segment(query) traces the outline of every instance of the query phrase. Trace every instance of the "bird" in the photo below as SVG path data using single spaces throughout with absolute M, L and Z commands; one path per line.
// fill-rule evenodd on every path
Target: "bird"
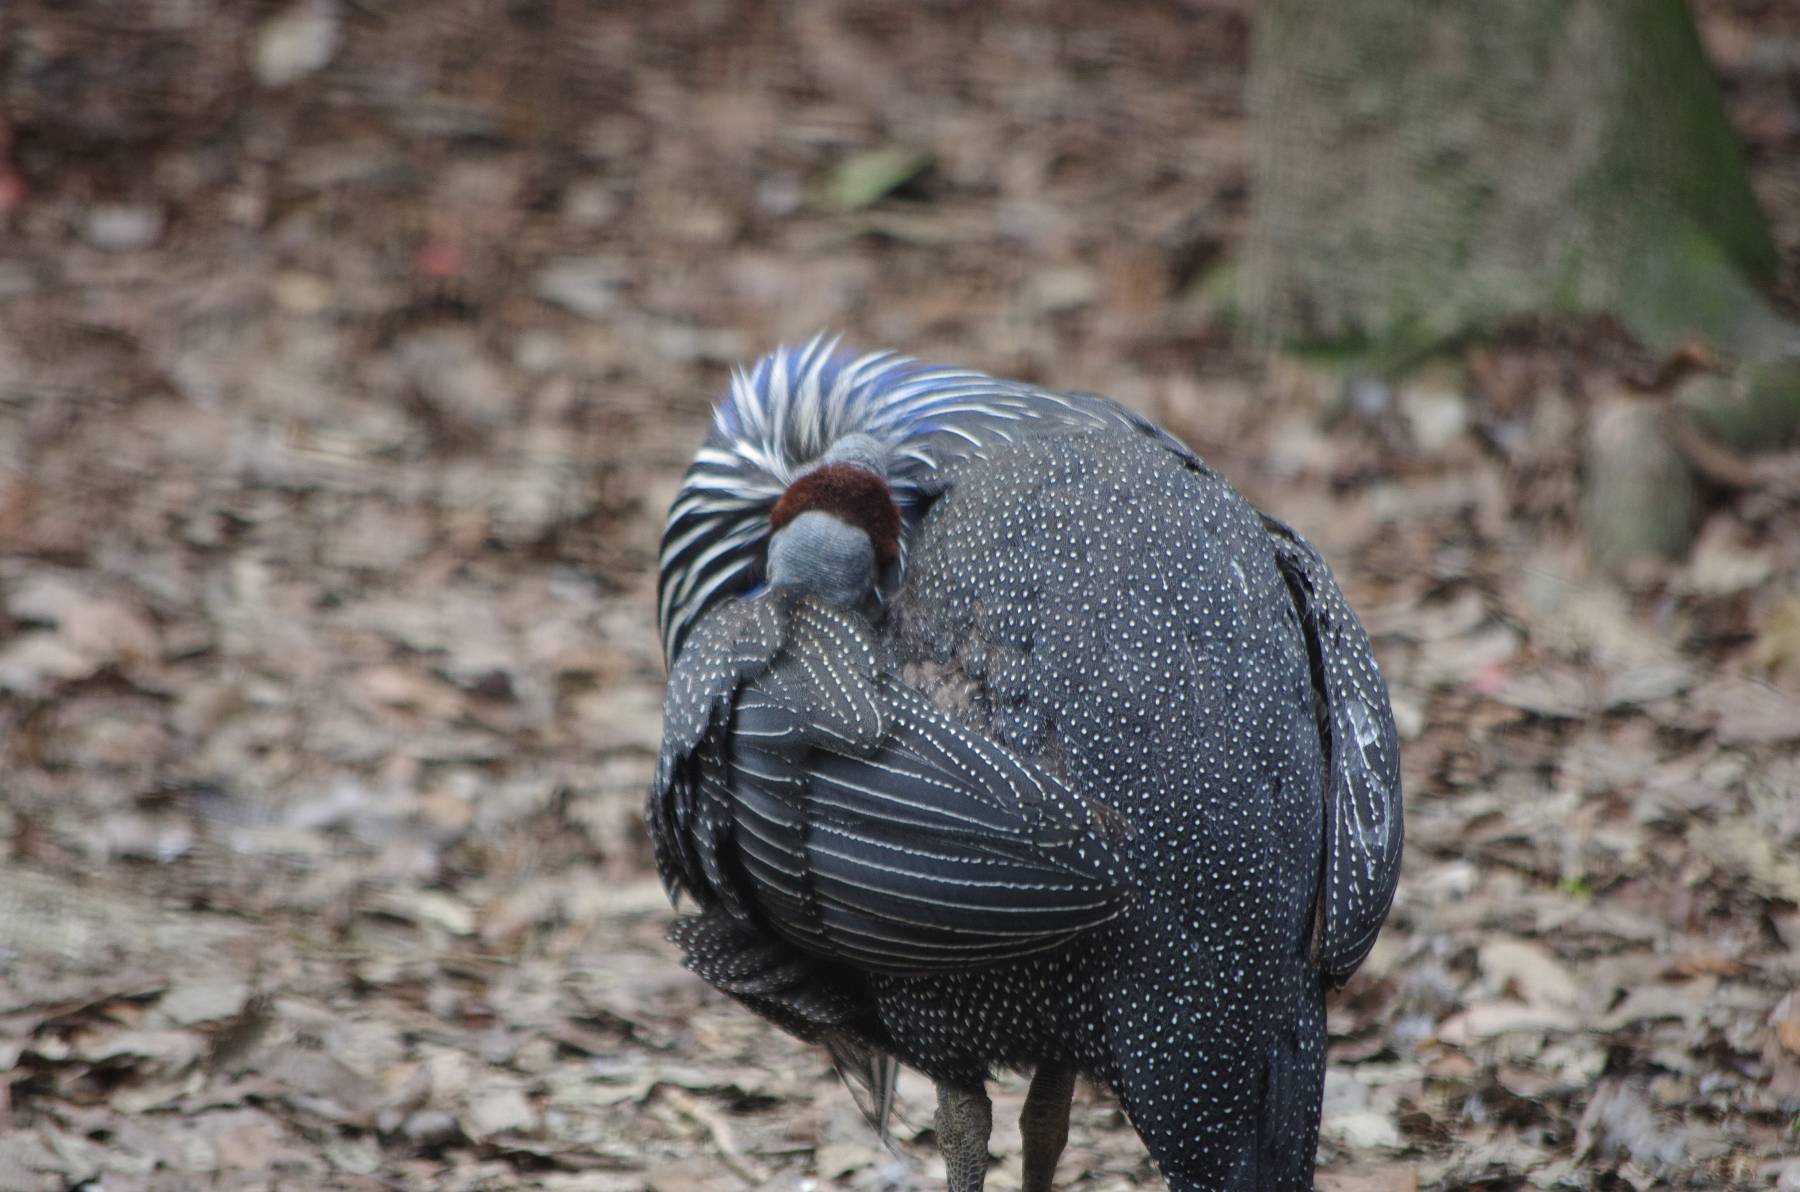
M 1171 1189 L 1310 1189 L 1325 1068 L 1325 1000 L 1367 957 L 1395 894 L 1404 837 L 1398 742 L 1387 691 L 1368 638 L 1319 552 L 1289 525 L 1257 509 L 1176 437 L 1119 403 L 879 352 L 857 355 L 823 335 L 737 369 L 667 514 L 660 559 L 658 622 L 668 667 L 663 740 L 644 810 L 660 875 L 673 903 L 693 902 L 668 933 L 691 971 L 793 1036 L 825 1046 L 884 1131 L 901 1065 L 936 1083 L 935 1132 L 951 1192 L 979 1192 L 993 1116 L 985 1085 L 998 1069 L 1032 1073 L 1020 1120 L 1026 1192 L 1051 1188 L 1079 1076 L 1113 1091 Z

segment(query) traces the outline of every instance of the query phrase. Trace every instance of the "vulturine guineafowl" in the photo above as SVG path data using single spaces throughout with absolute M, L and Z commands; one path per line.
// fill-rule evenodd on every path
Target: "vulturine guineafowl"
M 699 906 L 670 931 L 693 971 L 794 1035 L 822 1043 L 871 1089 L 884 1122 L 897 1064 L 913 1066 L 938 1084 L 937 1134 L 954 1192 L 982 1187 L 991 1114 L 984 1084 L 995 1067 L 1034 1072 L 1022 1120 L 1026 1192 L 1047 1190 L 1067 1133 L 1072 1081 L 1082 1073 L 1114 1090 L 1172 1188 L 1311 1188 L 1325 1060 L 1324 992 L 1352 974 L 1372 944 L 1394 892 L 1403 840 L 1397 746 L 1390 705 L 1367 640 L 1320 556 L 1293 530 L 1254 509 L 1185 446 L 1121 405 L 883 355 L 850 358 L 820 339 L 737 373 L 668 516 L 661 561 L 660 624 L 670 668 L 664 742 L 646 812 L 665 886 Z

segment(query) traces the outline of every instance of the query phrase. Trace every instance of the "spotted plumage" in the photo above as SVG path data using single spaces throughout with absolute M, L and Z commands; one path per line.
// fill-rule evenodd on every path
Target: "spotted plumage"
M 979 1188 L 989 1117 L 982 1083 L 996 1066 L 1035 1070 L 1025 1123 L 1027 1189 L 1046 1189 L 1066 1125 L 1069 1077 L 1080 1071 L 1112 1088 L 1174 1188 L 1309 1188 L 1324 1067 L 1324 989 L 1349 977 L 1371 944 L 1392 896 L 1402 842 L 1397 750 L 1387 696 L 1364 634 L 1317 553 L 1287 526 L 1261 515 L 1181 444 L 1116 404 L 878 356 L 849 361 L 818 341 L 741 372 L 669 517 L 661 621 L 672 662 L 663 752 L 647 810 L 665 883 L 700 906 L 674 932 L 692 969 L 792 1033 L 824 1043 L 884 1101 L 896 1060 L 939 1083 L 939 1133 L 955 1189 Z M 879 571 L 840 549 L 768 569 L 769 514 L 788 492 L 787 518 L 826 515 L 803 480 L 823 462 L 886 483 L 902 519 L 898 553 Z M 852 516 L 831 532 L 853 537 L 875 524 Z

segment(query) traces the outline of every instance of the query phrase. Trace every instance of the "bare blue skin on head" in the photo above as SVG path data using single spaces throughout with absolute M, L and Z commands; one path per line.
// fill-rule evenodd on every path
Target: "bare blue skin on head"
M 828 513 L 816 509 L 803 512 L 772 536 L 768 553 L 767 576 L 770 587 L 800 587 L 837 607 L 850 608 L 860 604 L 871 593 L 875 580 L 875 551 L 868 534 Z
M 836 607 L 851 608 L 863 603 L 876 584 L 876 553 L 867 533 L 822 510 L 807 510 L 772 536 L 768 550 L 766 575 L 770 587 L 801 587 Z M 839 439 L 813 464 L 802 471 L 801 475 L 838 462 L 854 465 L 885 479 L 888 447 L 870 434 L 856 432 Z
M 873 436 L 859 432 L 847 435 L 834 442 L 813 466 L 818 467 L 836 463 L 848 463 L 862 468 L 886 480 L 886 460 L 891 448 Z

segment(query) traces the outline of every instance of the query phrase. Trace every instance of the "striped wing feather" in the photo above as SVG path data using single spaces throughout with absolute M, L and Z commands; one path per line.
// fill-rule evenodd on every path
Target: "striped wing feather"
M 1392 901 L 1399 877 L 1404 831 L 1397 734 L 1385 685 L 1365 630 L 1349 608 L 1326 562 L 1308 542 L 1284 523 L 1265 515 L 1263 519 L 1307 638 L 1323 736 L 1329 752 L 1325 812 L 1325 842 L 1320 888 L 1318 960 L 1327 977 L 1340 984 L 1351 976 L 1371 949 Z
M 879 669 L 864 619 L 802 599 L 787 598 L 786 639 L 763 668 L 717 696 L 730 710 L 705 717 L 712 729 L 686 757 L 670 760 L 652 798 L 652 822 L 693 825 L 695 865 L 673 867 L 700 882 L 680 881 L 704 903 L 747 908 L 747 917 L 812 955 L 876 972 L 917 973 L 979 967 L 1051 949 L 1120 913 L 1129 887 L 1106 831 L 1087 805 L 1055 777 L 958 725 L 892 675 Z M 688 812 L 658 805 L 673 797 L 695 800 Z M 785 602 L 780 593 L 743 603 Z

